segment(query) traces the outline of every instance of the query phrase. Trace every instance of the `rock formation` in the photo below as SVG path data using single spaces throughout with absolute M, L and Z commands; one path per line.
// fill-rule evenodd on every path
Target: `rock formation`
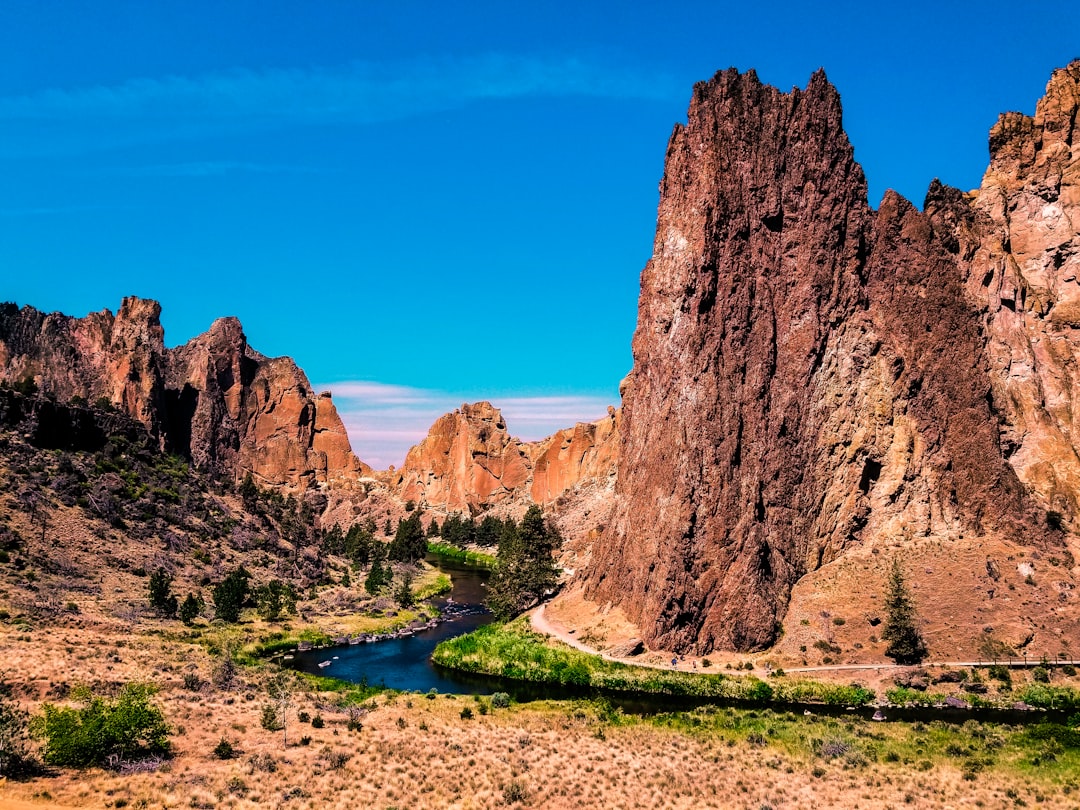
M 676 126 L 668 146 L 653 256 L 643 271 L 632 370 L 624 394 L 615 513 L 582 580 L 588 598 L 622 607 L 653 647 L 708 652 L 716 648 L 759 649 L 774 641 L 794 583 L 851 550 L 891 538 L 934 537 L 951 543 L 983 535 L 1045 548 L 1066 543 L 1058 524 L 1070 522 L 1076 506 L 1077 454 L 1069 439 L 1074 398 L 1073 321 L 1076 300 L 1077 168 L 1074 143 L 1079 66 L 1056 73 L 1035 119 L 1006 115 L 991 134 L 993 162 L 980 192 L 968 196 L 934 182 L 923 214 L 891 191 L 875 214 L 867 204 L 865 179 L 842 127 L 840 98 L 821 71 L 789 95 L 761 84 L 754 73 L 723 72 L 695 87 L 686 126 Z
M 315 395 L 303 373 L 290 358 L 266 358 L 251 349 L 236 318 L 218 319 L 208 332 L 175 349 L 165 349 L 158 302 L 128 297 L 114 317 L 108 310 L 80 319 L 7 304 L 0 307 L 0 379 L 13 384 L 32 379 L 42 393 L 61 403 L 103 400 L 144 425 L 163 447 L 188 457 L 197 468 L 216 476 L 234 479 L 251 472 L 260 484 L 305 489 L 322 484 L 353 482 L 366 469 L 352 453 L 344 427 L 328 394 Z
M 497 506 L 522 511 L 528 503 L 550 504 L 584 480 L 608 479 L 615 472 L 618 412 L 611 408 L 608 417 L 593 423 L 581 423 L 538 442 L 524 443 L 510 435 L 500 410 L 488 402 L 469 404 L 439 418 L 424 439 L 410 450 L 402 467 L 391 476 L 391 487 L 401 500 L 411 500 L 422 506 L 446 511 L 476 514 Z

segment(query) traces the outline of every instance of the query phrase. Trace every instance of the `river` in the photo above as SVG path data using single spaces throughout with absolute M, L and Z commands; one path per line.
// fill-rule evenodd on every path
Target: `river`
M 470 566 L 430 553 L 426 561 L 451 577 L 452 589 L 448 596 L 433 600 L 448 618 L 436 627 L 419 631 L 411 636 L 355 645 L 339 646 L 293 653 L 293 659 L 283 663 L 297 670 L 338 679 L 407 691 L 486 695 L 504 691 L 517 701 L 603 697 L 627 712 L 642 714 L 689 709 L 707 703 L 738 706 L 750 705 L 742 702 L 655 694 L 628 694 L 604 692 L 593 688 L 529 683 L 492 676 L 467 673 L 437 666 L 430 660 L 434 649 L 442 641 L 470 632 L 493 621 L 493 617 L 483 606 L 490 570 Z M 1064 723 L 1067 712 L 1032 712 L 1007 709 L 958 709 L 889 707 L 884 710 L 890 720 L 920 721 L 939 720 L 956 723 L 970 719 L 1017 724 L 1049 719 Z M 774 704 L 773 710 L 800 712 L 807 708 L 817 714 L 870 716 L 876 711 L 874 705 L 855 708 Z M 327 660 L 330 666 L 319 667 Z
M 433 600 L 447 619 L 434 628 L 421 630 L 411 636 L 355 645 L 332 647 L 296 653 L 289 663 L 294 669 L 353 682 L 385 686 L 404 691 L 428 691 L 432 689 L 445 693 L 490 694 L 498 689 L 499 684 L 491 679 L 473 678 L 466 674 L 436 667 L 431 661 L 432 652 L 440 642 L 472 631 L 492 621 L 493 617 L 483 606 L 486 583 L 491 571 L 462 564 L 430 553 L 426 560 L 451 577 L 452 589 L 448 596 Z M 326 660 L 332 662 L 326 667 L 318 667 Z

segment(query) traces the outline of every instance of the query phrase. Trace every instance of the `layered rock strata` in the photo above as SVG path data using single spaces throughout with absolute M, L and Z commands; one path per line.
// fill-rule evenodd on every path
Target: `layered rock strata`
M 216 476 L 234 479 L 251 472 L 260 484 L 305 489 L 324 484 L 353 482 L 366 469 L 352 453 L 345 429 L 328 394 L 317 395 L 302 372 L 290 358 L 266 358 L 249 347 L 240 324 L 234 317 L 216 320 L 209 331 L 174 349 L 165 348 L 158 302 L 128 297 L 115 316 L 107 310 L 80 318 L 6 305 L 0 306 L 0 378 L 12 384 L 33 380 L 39 391 L 61 403 L 103 400 L 144 425 L 164 448 L 187 456 L 197 468 Z
M 788 95 L 761 84 L 754 73 L 727 71 L 695 87 L 686 125 L 676 126 L 668 146 L 653 256 L 643 272 L 632 369 L 624 397 L 615 512 L 581 581 L 589 599 L 622 607 L 654 647 L 691 651 L 762 648 L 774 642 L 795 581 L 851 550 L 886 538 L 991 536 L 1038 547 L 1060 546 L 1075 509 L 1075 449 L 1068 437 L 1073 397 L 1071 304 L 1076 262 L 1075 130 L 1077 65 L 1056 74 L 1034 120 L 1006 115 L 991 134 L 993 161 L 981 191 L 968 196 L 934 183 L 923 214 L 892 192 L 874 213 L 867 203 L 865 179 L 843 129 L 839 95 L 820 72 Z M 1014 234 L 1019 210 L 1027 240 Z

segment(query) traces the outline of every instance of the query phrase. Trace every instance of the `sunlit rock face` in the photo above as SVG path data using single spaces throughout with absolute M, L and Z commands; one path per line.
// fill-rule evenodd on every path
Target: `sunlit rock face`
M 607 418 L 594 423 L 581 423 L 536 442 L 523 442 L 511 435 L 500 410 L 487 401 L 466 405 L 439 418 L 422 441 L 410 450 L 403 465 L 395 474 L 393 487 L 399 498 L 445 511 L 478 514 L 494 507 L 506 507 L 511 511 L 522 511 L 529 503 L 550 504 L 584 480 L 610 477 L 614 472 L 618 413 L 613 409 Z
M 249 348 L 240 323 L 234 317 L 216 320 L 208 332 L 175 349 L 165 349 L 158 302 L 128 297 L 115 316 L 107 310 L 78 318 L 8 305 L 0 309 L 0 379 L 16 384 L 32 378 L 41 392 L 65 403 L 79 397 L 92 404 L 102 400 L 143 424 L 170 451 L 181 453 L 201 470 L 231 480 L 251 472 L 261 485 L 299 489 L 354 480 L 366 469 L 352 453 L 343 424 L 328 394 L 315 395 L 304 373 L 288 358 L 267 358 Z
M 933 537 L 954 541 L 990 535 L 1039 547 L 1067 543 L 1054 510 L 1067 526 L 1075 511 L 1079 470 L 1071 429 L 1077 252 L 1075 129 L 1078 64 L 1055 74 L 1035 119 L 1006 115 L 991 134 L 992 164 L 981 189 L 969 196 L 934 182 L 923 213 L 891 191 L 875 213 L 867 203 L 865 179 L 842 126 L 840 96 L 819 71 L 804 90 L 781 93 L 748 74 L 726 71 L 695 87 L 686 125 L 676 126 L 668 146 L 653 256 L 642 273 L 633 365 L 624 393 L 615 509 L 580 580 L 590 600 L 618 605 L 640 628 L 650 646 L 691 651 L 764 648 L 775 640 L 795 581 L 849 552 L 887 539 Z

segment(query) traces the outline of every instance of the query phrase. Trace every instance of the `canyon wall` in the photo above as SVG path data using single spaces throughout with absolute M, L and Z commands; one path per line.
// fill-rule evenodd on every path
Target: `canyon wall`
M 1067 530 L 1076 508 L 1076 452 L 1068 437 L 1074 398 L 1072 312 L 1076 294 L 1076 163 L 1074 146 L 1078 68 L 1056 71 L 1035 119 L 1006 115 L 991 134 L 992 164 L 980 191 L 969 196 L 934 182 L 923 213 L 891 191 L 875 213 L 868 205 L 865 180 L 843 128 L 839 95 L 819 71 L 805 89 L 784 93 L 762 84 L 753 72 L 726 71 L 695 87 L 686 125 L 676 126 L 668 146 L 653 255 L 642 274 L 633 368 L 624 393 L 615 511 L 579 581 L 589 599 L 623 608 L 653 647 L 690 651 L 763 648 L 775 641 L 795 582 L 850 551 L 890 539 L 935 537 L 950 543 L 987 535 L 1044 549 L 1075 543 Z

